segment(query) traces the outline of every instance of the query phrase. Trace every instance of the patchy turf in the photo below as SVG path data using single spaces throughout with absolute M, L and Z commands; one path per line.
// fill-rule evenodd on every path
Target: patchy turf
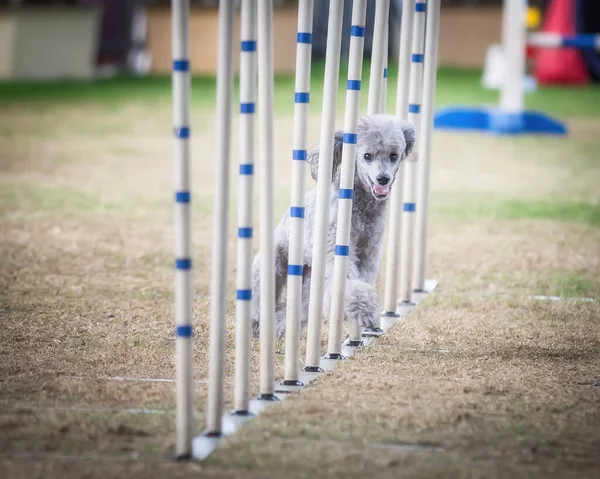
M 174 411 L 173 260 L 170 81 L 166 79 L 124 79 L 85 85 L 0 86 L 0 413 L 0 470 L 2 477 L 276 477 L 554 477 L 597 477 L 600 472 L 600 327 L 600 172 L 598 161 L 600 122 L 594 107 L 599 89 L 544 90 L 528 97 L 529 103 L 566 116 L 572 131 L 569 138 L 500 138 L 439 132 L 435 135 L 429 249 L 429 275 L 441 281 L 437 292 L 381 339 L 300 393 L 253 422 L 203 465 L 171 463 Z M 206 392 L 214 130 L 206 98 L 211 98 L 212 79 L 197 79 L 193 85 L 207 94 L 196 95 L 192 120 L 195 322 L 196 431 L 202 429 Z M 288 105 L 279 110 L 276 125 L 276 215 L 288 207 L 292 116 Z M 494 101 L 495 94 L 479 90 L 477 75 L 446 70 L 441 72 L 438 103 Z M 234 297 L 230 293 L 226 361 L 228 406 L 232 393 Z M 284 105 L 294 82 L 278 79 L 278 100 Z M 235 239 L 229 241 L 229 291 L 233 292 Z M 310 142 L 317 142 L 321 120 L 313 110 L 309 131 Z M 232 174 L 231 225 L 235 225 L 235 178 Z M 254 343 L 252 373 L 256 385 L 259 353 Z M 561 296 L 561 301 L 535 301 L 534 295 Z M 276 368 L 281 377 L 284 356 L 278 353 Z M 315 89 L 321 80 L 316 67 Z

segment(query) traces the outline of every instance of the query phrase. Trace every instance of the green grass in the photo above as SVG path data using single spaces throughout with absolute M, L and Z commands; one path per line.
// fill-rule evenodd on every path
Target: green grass
M 556 271 L 547 273 L 543 281 L 537 285 L 538 294 L 550 296 L 558 296 L 568 298 L 575 298 L 598 297 L 599 287 L 599 283 L 597 278 L 586 278 L 579 274 L 571 271 Z
M 171 101 L 171 78 L 167 76 L 134 77 L 124 76 L 118 78 L 84 82 L 59 82 L 46 84 L 32 83 L 0 83 L 0 106 L 24 104 L 44 104 L 60 102 L 98 102 L 117 107 L 124 102 L 162 103 Z M 596 85 L 581 87 L 546 87 L 526 96 L 526 107 L 562 116 L 572 116 L 593 117 L 600 116 L 597 106 L 600 102 L 600 87 Z M 436 99 L 436 106 L 497 104 L 499 93 L 480 88 L 481 71 L 441 67 L 438 71 L 438 84 Z M 275 102 L 278 112 L 292 111 L 293 105 L 294 77 L 289 75 L 278 75 L 275 80 Z M 215 100 L 215 77 L 201 76 L 192 79 L 192 103 L 196 105 L 213 105 Z M 315 62 L 312 67 L 311 96 L 311 108 L 320 110 L 322 102 L 322 93 L 324 70 L 324 62 Z M 390 66 L 388 108 L 393 111 L 395 99 L 395 87 L 397 79 L 397 68 Z M 338 97 L 338 109 L 343 107 L 345 91 L 344 86 L 347 74 L 347 66 L 342 66 L 340 73 L 340 87 Z M 363 68 L 363 80 L 366 87 L 369 76 L 369 63 Z M 367 101 L 367 89 L 363 88 L 361 102 L 364 107 Z
M 468 220 L 480 218 L 491 218 L 515 220 L 528 219 L 540 219 L 564 222 L 578 222 L 596 226 L 600 226 L 600 204 L 596 203 L 559 201 L 547 199 L 531 200 L 520 199 L 508 200 L 498 200 L 484 197 L 453 203 L 442 203 L 433 205 L 433 212 L 444 216 L 462 220 Z
M 67 185 L 50 186 L 32 185 L 25 183 L 2 183 L 0 190 L 0 203 L 6 209 L 22 212 L 55 213 L 56 211 L 67 212 L 89 212 L 97 210 L 101 205 L 101 200 L 91 194 Z

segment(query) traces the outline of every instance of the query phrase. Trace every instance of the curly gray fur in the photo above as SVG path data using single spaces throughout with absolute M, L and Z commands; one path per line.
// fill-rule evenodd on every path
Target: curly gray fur
M 354 191 L 351 226 L 348 270 L 345 297 L 345 320 L 356 317 L 363 328 L 377 326 L 380 314 L 379 299 L 374 287 L 383 249 L 383 237 L 385 224 L 387 199 L 401 161 L 406 158 L 414 146 L 415 132 L 411 125 L 392 116 L 383 114 L 366 116 L 359 119 L 357 134 Z M 329 319 L 334 263 L 334 253 L 337 223 L 338 199 L 343 140 L 343 132 L 338 130 L 335 134 L 327 243 L 327 256 L 325 282 L 324 318 Z M 275 231 L 276 317 L 276 331 L 280 338 L 285 332 L 286 298 L 285 290 L 288 261 L 288 249 L 290 230 L 288 210 L 283 216 Z M 316 197 L 316 187 L 305 194 L 303 293 L 302 304 L 302 329 L 307 325 L 311 273 Z M 259 252 L 254 259 L 252 276 L 253 300 L 253 331 L 256 336 L 259 331 L 259 312 L 260 274 Z M 317 180 L 319 172 L 319 151 L 317 147 L 310 152 L 307 160 L 310 165 L 312 178 Z M 381 185 L 382 178 L 388 176 L 388 185 Z

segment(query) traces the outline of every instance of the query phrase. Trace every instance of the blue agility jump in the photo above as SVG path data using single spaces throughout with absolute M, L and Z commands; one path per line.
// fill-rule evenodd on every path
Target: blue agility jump
M 573 48 L 600 51 L 600 35 L 591 34 L 563 35 L 552 33 L 539 32 L 526 35 L 526 28 L 524 22 L 526 3 L 521 0 L 507 0 L 505 4 L 503 48 L 505 52 L 507 66 L 506 79 L 500 91 L 500 103 L 498 107 L 470 107 L 454 106 L 441 109 L 435 114 L 434 127 L 440 129 L 482 131 L 499 135 L 530 134 L 567 135 L 566 125 L 559 120 L 541 112 L 524 110 L 524 90 L 523 79 L 525 71 L 525 44 L 539 48 Z

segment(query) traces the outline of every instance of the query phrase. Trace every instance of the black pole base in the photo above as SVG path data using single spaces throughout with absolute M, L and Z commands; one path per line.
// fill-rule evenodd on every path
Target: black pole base
M 384 332 L 381 328 L 377 327 L 373 328 L 367 328 L 363 329 L 362 335 L 365 337 L 379 336 L 380 335 Z
M 284 380 L 280 382 L 280 385 L 285 386 L 297 386 L 299 387 L 304 386 L 304 383 L 300 381 L 296 380 Z
M 192 459 L 193 458 L 191 454 L 182 454 L 174 457 L 174 461 L 179 462 L 188 461 Z
M 317 366 L 308 366 L 304 367 L 303 371 L 311 373 L 323 373 L 324 371 L 323 369 Z
M 385 317 L 399 318 L 400 316 L 400 314 L 399 314 L 394 311 L 384 311 L 386 312 L 382 313 L 382 316 Z
M 427 291 L 423 289 L 416 289 L 412 291 L 415 293 L 426 293 Z
M 365 344 L 364 343 L 362 340 L 349 340 L 348 342 L 348 346 L 353 347 L 361 347 Z
M 222 432 L 208 432 L 204 434 L 204 437 L 212 438 L 216 438 L 224 436 Z
M 230 413 L 232 416 L 249 417 L 254 416 L 254 414 L 247 410 L 235 410 Z
M 279 401 L 279 398 L 274 394 L 260 394 L 257 399 L 259 400 L 266 401 L 273 401 L 271 402 Z
M 409 300 L 404 300 L 400 303 L 404 306 L 414 306 L 417 304 Z
M 347 358 L 340 353 L 328 353 L 323 356 L 323 359 L 342 360 L 346 359 Z

